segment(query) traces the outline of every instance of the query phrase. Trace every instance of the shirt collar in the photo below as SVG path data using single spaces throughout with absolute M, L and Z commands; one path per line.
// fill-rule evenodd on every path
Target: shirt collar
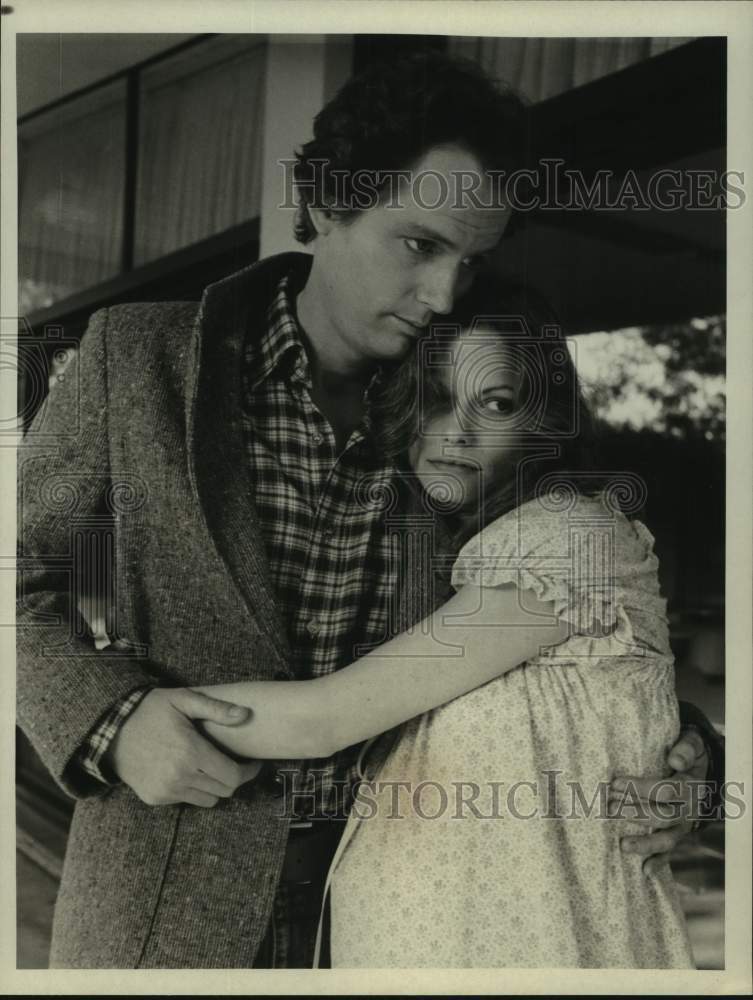
M 253 360 L 253 376 L 250 380 L 251 390 L 255 389 L 273 374 L 288 375 L 303 381 L 309 381 L 309 366 L 296 315 L 294 300 L 291 291 L 289 278 L 285 275 L 278 284 L 273 298 L 267 310 L 265 331 L 260 340 L 250 342 L 246 360 Z
M 250 343 L 247 359 L 251 356 L 254 362 L 254 374 L 249 386 L 254 390 L 273 374 L 284 376 L 290 375 L 295 380 L 311 385 L 309 362 L 301 334 L 289 277 L 285 276 L 280 281 L 267 311 L 267 325 L 262 340 Z M 387 376 L 389 366 L 379 365 L 372 376 L 364 392 L 364 399 L 368 407 Z

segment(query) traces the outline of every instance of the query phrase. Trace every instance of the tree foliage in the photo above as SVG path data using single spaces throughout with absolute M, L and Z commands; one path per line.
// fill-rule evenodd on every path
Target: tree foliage
M 646 430 L 690 441 L 700 438 L 722 444 L 725 437 L 725 317 L 719 316 L 668 325 L 630 328 L 624 330 L 581 335 L 571 339 L 572 350 L 587 394 L 598 417 L 614 429 Z

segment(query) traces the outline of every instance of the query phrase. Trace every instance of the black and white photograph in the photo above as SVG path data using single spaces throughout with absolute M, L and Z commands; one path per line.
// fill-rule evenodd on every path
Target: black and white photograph
M 24 20 L 24 2 L 2 6 L 13 49 L 15 104 L 4 98 L 4 241 L 17 265 L 3 264 L 2 357 L 18 396 L 0 423 L 0 452 L 17 484 L 7 517 L 15 518 L 14 611 L 2 618 L 15 636 L 14 791 L 15 973 L 54 993 L 72 970 L 243 970 L 251 994 L 256 970 L 309 970 L 292 992 L 327 992 L 348 969 L 352 991 L 378 994 L 382 972 L 410 992 L 472 992 L 476 970 L 490 970 L 481 993 L 510 991 L 515 970 L 540 971 L 550 993 L 575 991 L 579 970 L 600 993 L 616 989 L 620 972 L 675 974 L 640 992 L 746 992 L 750 914 L 733 918 L 751 863 L 732 850 L 747 829 L 750 720 L 750 474 L 739 455 L 751 381 L 735 345 L 751 339 L 750 251 L 733 243 L 750 198 L 749 162 L 736 158 L 730 68 L 740 52 L 724 17 L 751 18 L 753 5 L 465 3 L 276 4 L 301 13 L 270 31 L 264 3 L 227 4 L 238 22 L 192 15 L 138 21 L 111 2 L 89 3 L 93 18 Z M 576 9 L 592 8 L 576 31 L 543 26 Z

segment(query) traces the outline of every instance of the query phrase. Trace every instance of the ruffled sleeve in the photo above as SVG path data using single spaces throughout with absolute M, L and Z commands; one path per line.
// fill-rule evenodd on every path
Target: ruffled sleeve
M 594 501 L 584 501 L 579 508 L 580 517 L 573 517 L 571 513 L 545 509 L 537 501 L 525 504 L 492 523 L 463 547 L 453 568 L 452 583 L 456 589 L 469 584 L 484 587 L 494 587 L 512 583 L 520 589 L 532 591 L 541 601 L 552 602 L 557 616 L 571 625 L 573 631 L 566 643 L 546 648 L 544 656 L 634 656 L 646 652 L 634 633 L 633 624 L 626 608 L 624 578 L 627 562 L 636 560 L 636 547 L 640 548 L 639 559 L 654 558 L 649 550 L 654 542 L 649 533 L 642 525 L 636 531 L 621 515 L 608 519 Z M 625 528 L 629 533 L 629 545 L 625 545 Z

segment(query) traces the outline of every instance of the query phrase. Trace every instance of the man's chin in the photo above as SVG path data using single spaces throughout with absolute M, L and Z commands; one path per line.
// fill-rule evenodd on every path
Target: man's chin
M 385 336 L 405 341 L 409 343 L 414 343 L 425 333 L 425 328 L 416 326 L 396 315 L 386 315 L 382 323 L 382 330 Z
M 379 342 L 375 360 L 384 362 L 399 361 L 406 357 L 415 346 L 415 340 L 406 335 L 392 333 L 391 335 L 381 337 Z

